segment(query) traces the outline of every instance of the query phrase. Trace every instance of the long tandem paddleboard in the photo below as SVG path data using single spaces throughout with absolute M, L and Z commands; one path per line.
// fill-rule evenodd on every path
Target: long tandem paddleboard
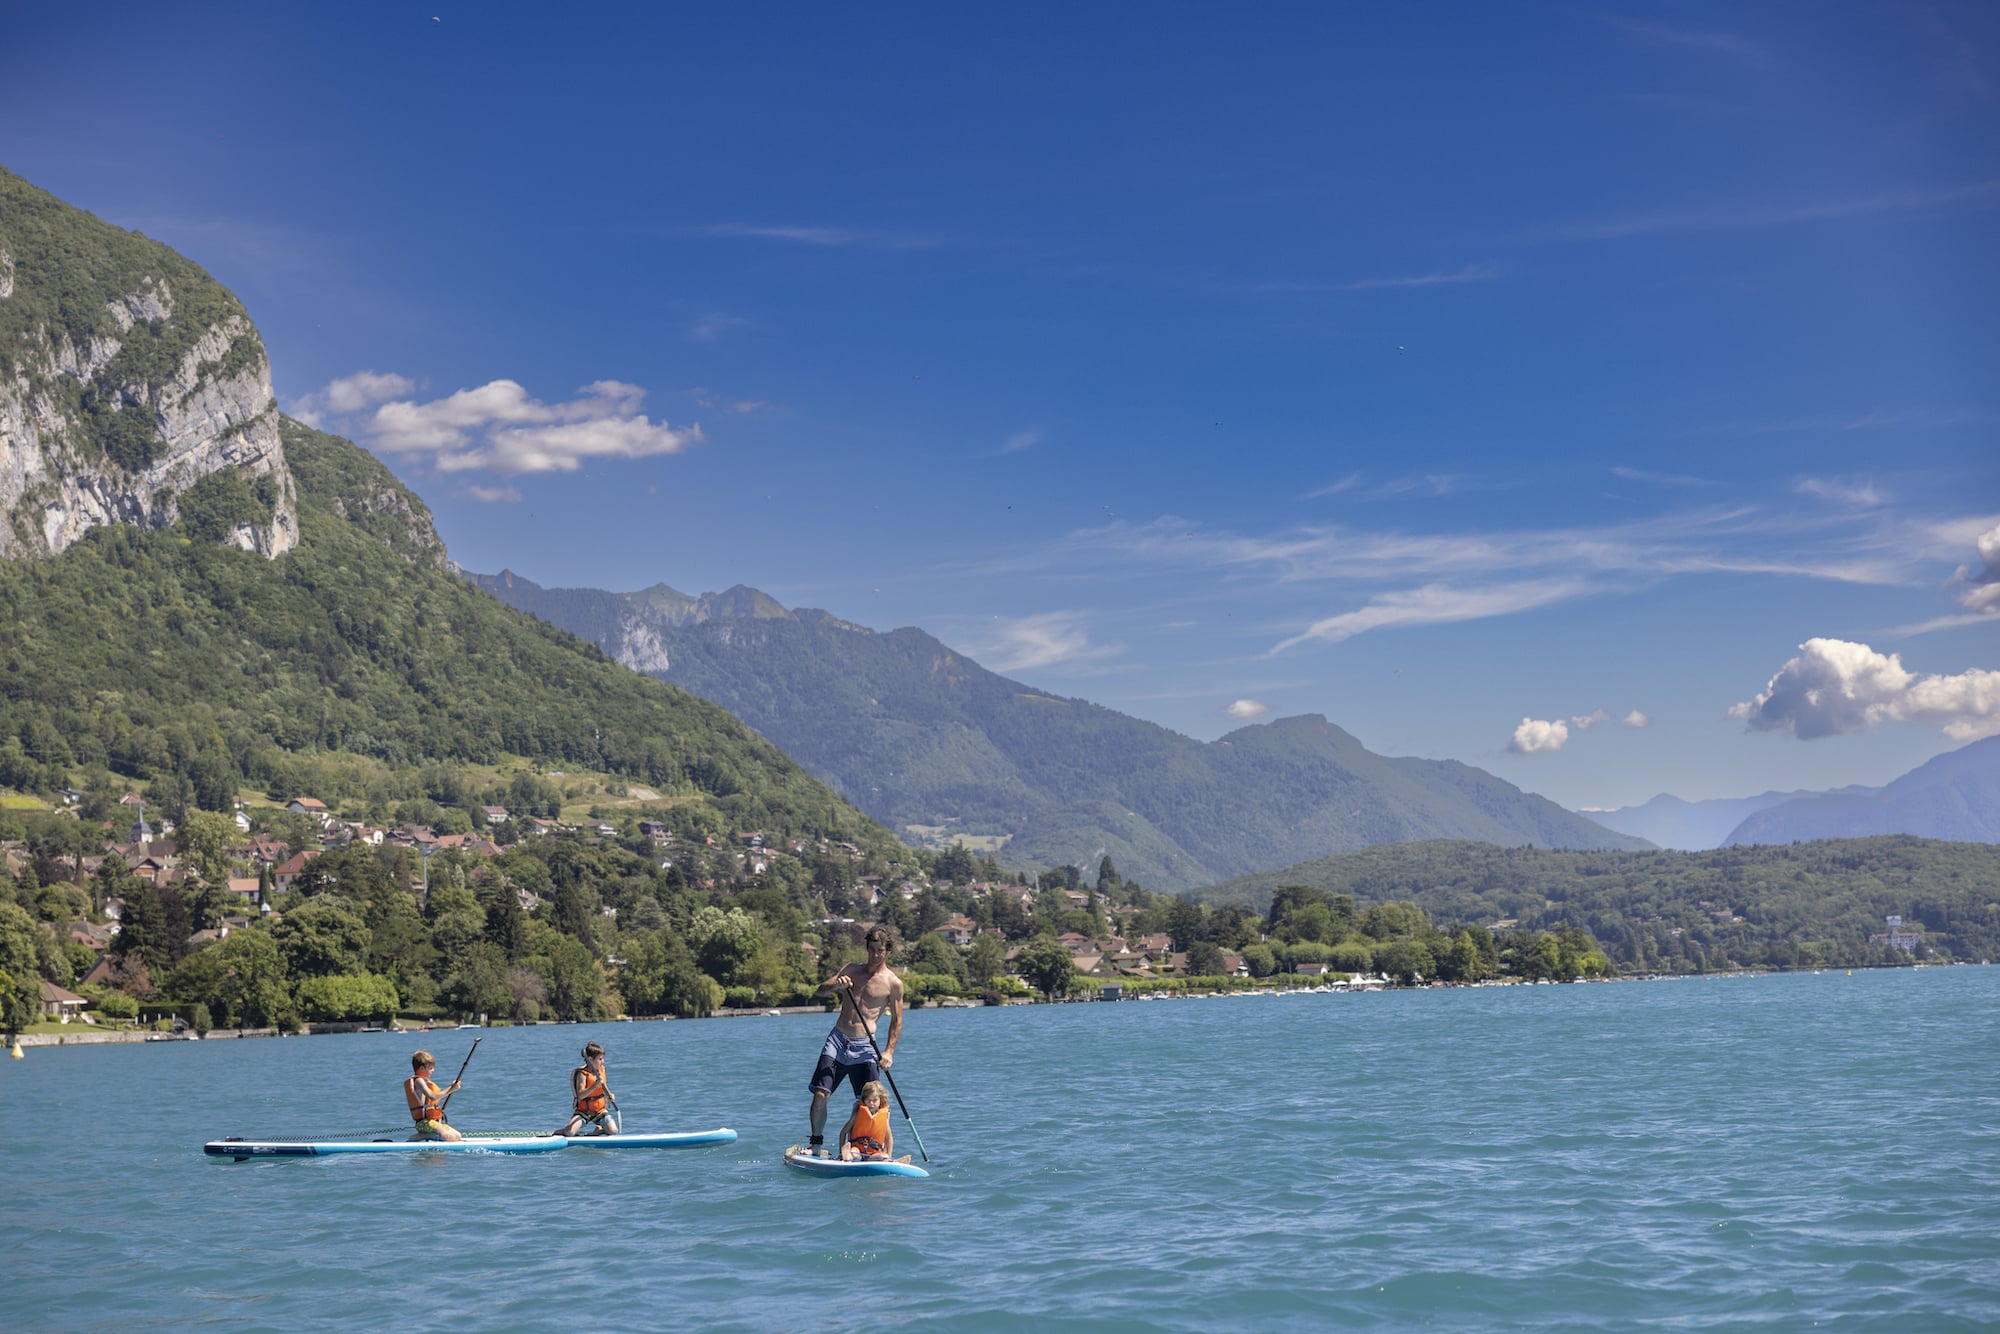
M 707 1131 L 663 1133 L 620 1133 L 612 1135 L 589 1135 L 565 1137 L 547 1133 L 536 1134 L 534 1138 L 549 1140 L 571 1147 L 615 1149 L 664 1148 L 696 1148 L 735 1142 L 738 1137 L 737 1131 L 726 1127 Z M 520 1137 L 521 1132 L 468 1132 L 466 1139 L 482 1142 Z
M 784 1161 L 790 1166 L 815 1176 L 839 1177 L 892 1176 L 926 1178 L 930 1175 L 925 1169 L 911 1163 L 880 1160 L 866 1160 L 844 1161 L 838 1158 L 824 1158 L 812 1156 L 804 1145 L 793 1145 L 785 1151 Z
M 211 1156 L 226 1157 L 241 1161 L 256 1157 L 313 1156 L 364 1153 L 397 1153 L 480 1152 L 514 1154 L 551 1152 L 566 1148 L 568 1141 L 560 1137 L 508 1137 L 479 1139 L 467 1138 L 456 1141 L 391 1139 L 342 1141 L 226 1139 L 205 1143 L 204 1153 Z
M 738 1137 L 737 1132 L 728 1127 L 708 1131 L 669 1133 L 625 1133 L 567 1137 L 565 1142 L 571 1147 L 613 1149 L 640 1148 L 693 1148 L 735 1142 Z

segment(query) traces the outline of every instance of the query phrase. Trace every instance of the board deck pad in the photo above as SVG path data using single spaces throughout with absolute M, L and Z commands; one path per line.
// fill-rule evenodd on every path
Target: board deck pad
M 256 1157 L 296 1157 L 367 1153 L 485 1152 L 507 1154 L 544 1153 L 567 1148 L 567 1141 L 559 1137 L 513 1137 L 466 1138 L 456 1141 L 392 1139 L 346 1140 L 276 1139 L 223 1139 L 204 1144 L 205 1155 L 232 1158 L 239 1161 Z
M 913 1163 L 876 1160 L 844 1161 L 836 1157 L 825 1158 L 810 1156 L 805 1145 L 793 1145 L 785 1151 L 784 1160 L 787 1165 L 816 1176 L 838 1177 L 893 1176 L 928 1178 L 929 1172 Z

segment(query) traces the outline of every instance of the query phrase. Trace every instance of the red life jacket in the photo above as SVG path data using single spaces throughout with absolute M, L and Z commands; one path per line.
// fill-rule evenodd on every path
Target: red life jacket
M 414 1122 L 436 1121 L 441 1123 L 445 1121 L 445 1108 L 439 1097 L 440 1089 L 427 1077 L 413 1075 L 405 1084 L 406 1099 Z
M 847 1141 L 863 1152 L 878 1155 L 887 1153 L 890 1141 L 889 1118 L 887 1106 L 871 1111 L 864 1103 L 856 1107 L 847 1132 Z
M 579 1115 L 599 1116 L 606 1110 L 608 1098 L 608 1087 L 603 1077 L 592 1073 L 588 1064 L 574 1070 L 572 1082 L 575 1087 L 575 1075 L 579 1073 L 586 1075 L 586 1083 L 574 1101 L 574 1109 Z

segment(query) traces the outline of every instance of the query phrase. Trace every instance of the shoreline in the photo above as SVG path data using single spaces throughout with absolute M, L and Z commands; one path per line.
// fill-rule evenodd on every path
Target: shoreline
M 1109 1001 L 1095 996 L 1067 998 L 1058 1002 L 1020 997 L 995 1006 L 981 1004 L 931 1005 L 910 1008 L 1006 1009 L 1016 1005 L 1125 1003 L 1158 1000 L 1187 1000 L 1294 994 L 1366 994 L 1377 991 L 1422 991 L 1485 987 L 1733 980 L 1836 972 L 1919 971 L 1928 968 L 1990 965 L 1967 963 L 1808 969 L 1751 969 L 1679 974 L 1638 974 L 1579 980 L 1574 983 L 1503 981 L 1382 988 L 1258 987 L 1221 991 L 1178 992 L 1156 991 Z M 141 1030 L 93 1031 L 86 1026 L 76 1033 L 21 1034 L 12 1040 L 22 1048 L 50 1048 L 161 1042 L 326 1036 L 366 1033 L 404 1036 L 457 1030 L 456 1024 L 432 1028 L 381 1029 L 350 1023 L 336 1023 L 285 1034 L 274 1028 L 248 1029 L 212 1029 L 201 1037 Z M 718 1011 L 702 1018 L 719 1020 L 835 1013 L 822 1006 L 786 1006 Z M 513 1028 L 659 1022 L 694 1022 L 670 1014 L 587 1021 L 549 1021 L 488 1025 L 480 1029 Z

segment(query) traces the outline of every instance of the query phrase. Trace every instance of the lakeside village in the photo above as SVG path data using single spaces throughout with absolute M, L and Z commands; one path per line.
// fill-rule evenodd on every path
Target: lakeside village
M 828 838 L 709 832 L 628 814 L 576 824 L 481 804 L 453 831 L 343 819 L 310 795 L 226 815 L 184 808 L 181 824 L 149 822 L 143 797 L 128 792 L 103 821 L 80 818 L 77 792 L 61 793 L 69 808 L 0 824 L 0 1030 L 56 1042 L 85 1032 L 163 1037 L 242 1032 L 702 1016 L 824 1004 L 814 987 L 833 968 L 862 957 L 859 934 L 873 920 L 890 924 L 901 943 L 894 960 L 914 1005 L 1113 999 L 1288 988 L 1350 989 L 1602 978 L 1612 973 L 1605 953 L 1583 930 L 1517 931 L 1507 922 L 1440 929 L 1412 902 L 1358 909 L 1350 895 L 1282 887 L 1265 916 L 1240 906 L 1206 907 L 1123 881 L 1107 856 L 1088 885 L 1077 867 L 1052 868 L 1031 881 L 965 849 L 901 849 L 903 861 Z

